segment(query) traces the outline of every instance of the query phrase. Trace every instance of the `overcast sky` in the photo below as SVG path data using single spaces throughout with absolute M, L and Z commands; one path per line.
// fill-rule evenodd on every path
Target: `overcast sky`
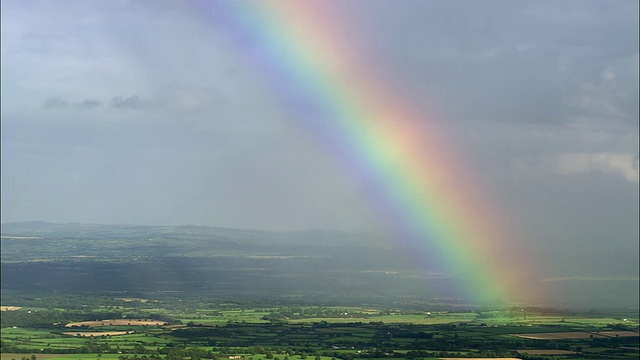
M 32 1 L 2 0 L 2 200 L 2 222 L 38 220 L 57 222 L 166 225 L 191 224 L 273 230 L 326 229 L 365 231 L 380 229 L 375 212 L 357 184 L 324 147 L 293 123 L 273 90 L 278 86 L 239 50 L 225 27 L 200 14 L 208 5 L 170 1 Z M 426 103 L 453 135 L 477 182 L 500 203 L 504 219 L 541 252 L 557 253 L 553 267 L 573 266 L 585 275 L 603 274 L 604 269 L 592 269 L 597 258 L 612 275 L 637 274 L 638 230 L 638 1 L 593 1 L 353 1 L 334 4 L 336 15 L 349 24 L 345 39 L 357 39 L 358 56 L 377 63 L 381 78 L 393 78 L 417 106 Z

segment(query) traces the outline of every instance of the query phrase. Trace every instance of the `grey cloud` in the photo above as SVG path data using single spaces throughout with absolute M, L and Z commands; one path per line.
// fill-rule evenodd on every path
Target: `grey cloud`
M 77 108 L 86 109 L 93 109 L 101 107 L 103 105 L 101 101 L 96 99 L 86 99 L 80 103 L 74 104 Z
M 100 107 L 103 105 L 102 101 L 95 99 L 86 99 L 80 102 L 76 103 L 70 103 L 66 100 L 61 97 L 58 96 L 54 97 L 50 97 L 44 100 L 41 107 L 48 109 L 63 108 L 73 107 L 79 109 L 95 109 Z
M 126 97 L 116 96 L 112 98 L 111 103 L 111 107 L 115 108 L 126 109 L 139 109 L 145 107 L 146 103 L 139 96 L 135 95 L 130 97 Z
M 147 109 L 158 108 L 171 110 L 179 112 L 191 112 L 213 108 L 219 110 L 224 108 L 228 110 L 232 104 L 226 95 L 212 89 L 194 86 L 171 86 L 166 89 L 155 94 L 150 100 L 146 100 L 137 95 L 129 96 L 131 97 L 114 96 L 108 104 L 111 109 Z M 58 96 L 45 98 L 41 106 L 46 109 L 63 108 L 71 108 L 90 110 L 102 108 L 106 103 L 98 99 L 88 98 L 80 102 L 72 103 Z
M 599 1 L 525 2 L 486 1 L 481 3 L 469 2 L 422 2 L 411 5 L 380 2 L 365 11 L 377 13 L 367 30 L 376 34 L 365 45 L 372 58 L 380 58 L 394 64 L 403 83 L 411 86 L 416 94 L 433 100 L 451 120 L 496 120 L 522 123 L 565 124 L 567 115 L 585 114 L 584 109 L 575 105 L 580 98 L 588 96 L 604 102 L 607 93 L 616 96 L 604 89 L 590 90 L 587 84 L 598 86 L 597 78 L 602 70 L 620 59 L 637 56 L 637 2 L 629 1 L 605 2 Z M 638 97 L 631 94 L 625 104 L 614 105 L 616 110 L 624 110 L 625 116 L 634 114 L 633 107 Z M 627 92 L 637 88 L 637 81 L 617 86 L 617 91 Z M 616 102 L 624 101 L 617 97 Z
M 49 97 L 43 101 L 42 106 L 44 108 L 51 109 L 60 108 L 64 108 L 68 106 L 69 105 L 67 101 L 59 97 Z
M 46 98 L 42 103 L 42 107 L 48 109 L 59 109 L 72 107 L 78 109 L 91 110 L 100 108 L 104 106 L 104 102 L 98 99 L 89 98 L 85 99 L 80 102 L 72 103 L 58 96 Z M 139 96 L 124 97 L 116 96 L 111 99 L 110 105 L 112 108 L 123 109 L 139 109 L 148 106 L 148 102 L 143 101 Z

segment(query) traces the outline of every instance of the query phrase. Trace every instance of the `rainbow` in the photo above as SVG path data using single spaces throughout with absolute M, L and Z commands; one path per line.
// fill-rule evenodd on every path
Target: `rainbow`
M 440 122 L 402 94 L 402 85 L 381 77 L 371 61 L 363 61 L 354 45 L 345 34 L 356 34 L 349 28 L 353 23 L 342 18 L 346 15 L 335 8 L 341 3 L 330 1 L 226 1 L 222 2 L 196 2 L 191 5 L 204 20 L 224 30 L 229 40 L 248 60 L 272 88 L 283 108 L 295 113 L 294 125 L 301 128 L 346 168 L 371 198 L 377 212 L 397 232 L 399 241 L 411 242 L 422 249 L 422 254 L 413 254 L 415 260 L 424 262 L 435 255 L 447 264 L 450 270 L 465 278 L 466 295 L 481 303 L 500 301 L 504 303 L 521 301 L 533 292 L 530 275 L 534 273 L 525 249 L 517 248 L 505 223 L 498 215 L 497 205 L 483 196 L 482 188 L 474 182 L 463 156 L 458 153 L 455 141 Z

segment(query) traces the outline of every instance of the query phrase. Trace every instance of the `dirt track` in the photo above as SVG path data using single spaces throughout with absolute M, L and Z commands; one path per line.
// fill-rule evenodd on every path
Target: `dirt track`
M 84 326 L 90 327 L 109 326 L 161 326 L 167 323 L 163 321 L 140 319 L 108 319 L 110 320 L 91 321 L 77 322 L 66 324 L 65 327 Z
M 523 338 L 530 339 L 544 340 L 559 339 L 574 339 L 597 338 L 631 337 L 636 337 L 640 335 L 636 332 L 628 331 L 603 331 L 601 332 L 564 332 L 542 333 L 511 334 L 510 335 Z
M 83 337 L 90 337 L 109 336 L 113 336 L 124 335 L 129 334 L 134 332 L 132 331 L 112 331 L 108 332 L 64 332 L 63 334 L 72 336 Z

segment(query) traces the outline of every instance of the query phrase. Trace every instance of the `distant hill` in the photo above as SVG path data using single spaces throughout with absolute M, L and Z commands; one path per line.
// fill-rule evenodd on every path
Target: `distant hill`
M 188 225 L 180 226 L 158 226 L 83 224 L 78 223 L 60 224 L 35 221 L 2 224 L 0 228 L 1 237 L 0 270 L 2 294 L 16 292 L 29 294 L 41 292 L 86 293 L 126 293 L 152 297 L 159 294 L 200 295 L 233 298 L 306 299 L 316 303 L 319 298 L 355 302 L 376 299 L 380 301 L 407 303 L 445 298 L 447 303 L 466 303 L 465 290 L 470 278 L 447 271 L 446 260 L 434 252 L 416 262 L 412 256 L 412 249 L 404 246 L 408 241 L 370 234 L 320 230 L 291 232 L 262 231 Z M 557 295 L 555 306 L 597 306 L 616 307 L 637 306 L 638 282 L 631 277 L 624 281 L 559 281 L 546 283 Z
M 395 250 L 389 241 L 373 235 L 320 230 L 292 232 L 255 231 L 198 226 L 150 226 L 31 222 L 2 224 L 2 290 L 24 293 L 45 292 L 135 293 L 143 295 L 162 293 L 207 294 L 221 297 L 284 298 L 314 298 L 385 297 L 395 302 L 397 297 L 439 295 L 455 298 L 447 278 L 414 268 L 406 260 L 406 252 Z M 425 288 L 426 281 L 432 284 Z
M 233 244 L 250 252 L 243 255 L 257 255 L 252 252 L 267 254 L 280 253 L 283 247 L 289 248 L 285 253 L 297 250 L 304 252 L 303 248 L 340 248 L 368 248 L 389 249 L 392 244 L 379 236 L 371 234 L 316 230 L 308 231 L 283 232 L 237 229 L 189 225 L 173 226 L 116 225 L 71 223 L 63 224 L 35 221 L 27 222 L 6 223 L 1 225 L 0 232 L 4 241 L 3 259 L 9 256 L 13 247 L 20 246 L 20 242 L 6 242 L 12 239 L 29 238 L 40 238 L 44 240 L 65 240 L 70 252 L 81 251 L 89 251 L 96 246 L 96 242 L 82 242 L 90 240 L 100 240 L 104 250 L 114 250 L 132 245 L 135 249 L 169 247 L 179 243 L 180 249 L 172 249 L 174 255 L 190 255 L 192 250 L 198 251 L 197 256 L 220 255 L 219 253 L 211 254 L 209 250 L 218 251 L 220 246 L 227 248 Z M 44 241 L 41 253 L 36 256 L 45 256 L 47 249 Z M 63 255 L 64 251 L 53 247 L 57 256 Z M 107 246 L 108 240 L 122 239 L 127 241 L 112 242 Z M 142 255 L 134 251 L 130 254 Z
M 5 223 L 0 225 L 0 233 L 5 234 L 5 233 L 12 234 L 21 234 L 40 231 L 51 228 L 61 225 L 42 221 L 30 221 L 28 222 L 23 222 Z
M 213 227 L 187 225 L 181 226 L 155 226 L 133 225 L 120 225 L 98 224 L 69 223 L 63 224 L 38 221 L 32 221 L 28 222 L 23 222 L 5 223 L 0 226 L 1 235 L 41 236 L 89 236 L 98 235 L 102 236 L 106 233 L 116 236 L 143 236 L 155 234 L 189 234 L 208 235 L 218 234 L 222 232 L 228 233 L 232 232 L 253 233 L 268 233 L 263 231 L 242 230 Z

